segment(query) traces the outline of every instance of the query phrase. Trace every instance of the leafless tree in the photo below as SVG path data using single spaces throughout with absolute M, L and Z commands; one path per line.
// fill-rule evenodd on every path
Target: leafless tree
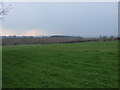
M 5 14 L 6 16 L 9 11 L 9 9 L 13 8 L 10 6 L 12 5 L 4 6 L 6 5 L 2 2 L 0 2 L 0 21 L 3 21 L 3 16 L 4 18 Z

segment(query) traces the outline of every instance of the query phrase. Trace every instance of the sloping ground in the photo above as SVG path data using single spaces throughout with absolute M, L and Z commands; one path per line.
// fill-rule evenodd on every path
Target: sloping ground
M 117 40 L 112 42 L 103 42 L 83 43 L 63 44 L 56 44 L 36 45 L 26 45 L 8 46 L 4 46 L 3 49 L 3 88 L 117 88 L 118 86 L 118 46 L 117 48 L 118 44 Z
M 12 45 L 25 44 L 34 44 L 47 43 L 53 43 L 66 42 L 76 41 L 78 39 L 74 38 L 3 38 L 2 43 L 3 41 L 3 45 Z
M 43 44 L 58 43 L 71 43 L 82 42 L 97 41 L 108 41 L 115 40 L 110 38 L 105 39 L 93 38 L 85 38 L 71 37 L 43 37 L 45 38 L 41 37 L 43 38 L 39 37 L 27 37 L 25 38 L 21 37 L 18 37 L 14 38 L 2 38 L 2 45 L 13 45 L 28 44 Z

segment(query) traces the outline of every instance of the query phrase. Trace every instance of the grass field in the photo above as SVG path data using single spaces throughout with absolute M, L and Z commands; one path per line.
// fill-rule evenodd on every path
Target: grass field
M 113 41 L 109 42 L 93 42 L 65 44 L 54 44 L 34 45 L 23 45 L 7 46 L 3 46 L 3 53 L 2 51 L 3 59 L 3 69 L 2 67 L 3 73 L 3 82 L 3 88 L 117 88 L 118 86 L 118 42 L 116 41 Z

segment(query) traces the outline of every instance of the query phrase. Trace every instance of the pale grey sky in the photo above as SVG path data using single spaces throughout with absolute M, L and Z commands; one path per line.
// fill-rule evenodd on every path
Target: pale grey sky
M 57 34 L 64 35 L 70 35 L 86 37 L 96 37 L 102 35 L 110 36 L 112 35 L 117 36 L 118 34 L 118 4 L 114 2 L 62 2 L 64 3 L 60 2 L 36 2 L 14 2 L 16 3 L 11 3 L 13 8 L 9 11 L 8 15 L 4 17 L 3 30 L 3 35 L 48 35 L 53 35 Z

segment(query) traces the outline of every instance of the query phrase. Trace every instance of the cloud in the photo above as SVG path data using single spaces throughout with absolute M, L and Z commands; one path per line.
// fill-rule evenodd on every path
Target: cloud
M 36 30 L 31 30 L 19 31 L 7 29 L 3 29 L 3 30 L 0 30 L 1 31 L 2 31 L 2 36 L 16 35 L 19 36 L 40 36 L 44 35 L 47 36 L 49 34 L 47 33 L 42 30 L 37 29 L 39 30 L 34 29 Z
M 26 30 L 23 35 L 28 36 L 38 36 L 45 35 L 49 35 L 47 33 L 40 30 Z
M 1 32 L 2 30 L 2 36 L 7 36 L 12 35 L 16 35 L 18 34 L 14 31 L 9 29 L 10 30 L 6 29 L 4 29 L 0 30 Z

